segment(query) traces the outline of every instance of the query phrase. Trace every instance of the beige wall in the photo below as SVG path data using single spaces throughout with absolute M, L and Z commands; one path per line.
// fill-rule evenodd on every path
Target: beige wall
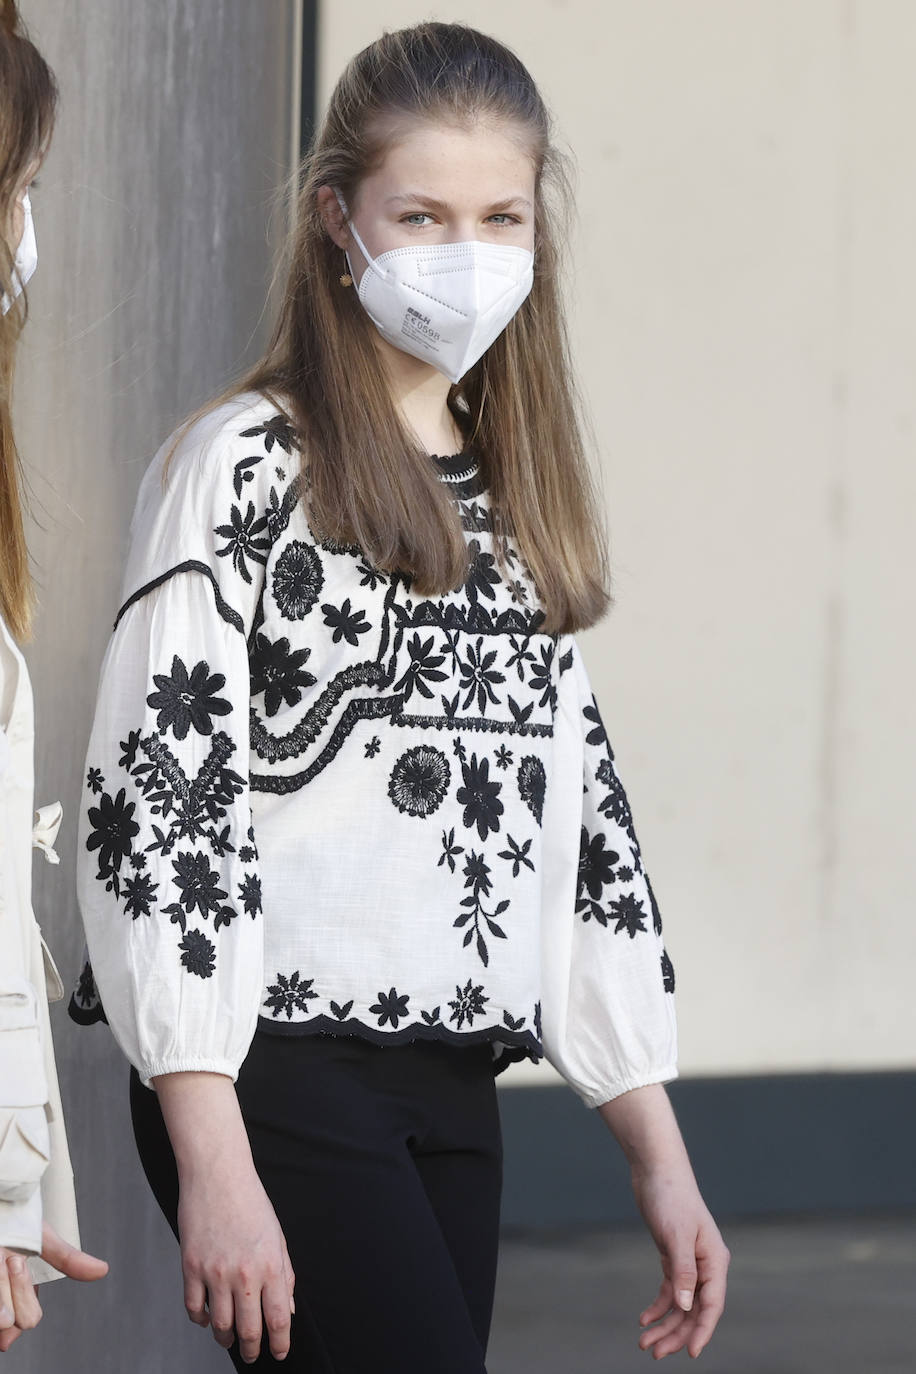
M 618 609 L 583 645 L 660 894 L 679 980 L 683 1072 L 711 1073 L 916 1064 L 916 826 L 916 654 L 914 405 L 916 272 L 916 126 L 911 95 L 916 56 L 916 7 L 908 0 L 500 0 L 421 8 L 412 0 L 323 5 L 319 91 L 323 100 L 347 56 L 382 31 L 426 17 L 467 20 L 514 45 L 541 84 L 580 168 L 580 231 L 574 247 L 576 344 L 599 439 L 612 525 Z

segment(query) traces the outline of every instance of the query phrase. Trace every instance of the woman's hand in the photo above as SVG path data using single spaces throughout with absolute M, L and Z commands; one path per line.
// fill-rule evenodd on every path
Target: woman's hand
M 724 1310 L 729 1253 L 699 1191 L 671 1105 L 662 1085 L 652 1085 L 627 1092 L 598 1108 L 630 1162 L 635 1198 L 660 1253 L 663 1278 L 656 1300 L 642 1312 L 640 1346 L 658 1360 L 685 1347 L 695 1359 L 709 1341 Z
M 691 1357 L 697 1357 L 710 1339 L 724 1310 L 729 1253 L 716 1225 L 704 1203 L 689 1167 L 685 1170 L 651 1169 L 645 1174 L 634 1173 L 633 1184 L 637 1203 L 660 1253 L 663 1280 L 656 1299 L 640 1316 L 640 1323 L 645 1329 L 638 1344 L 659 1360 L 686 1347 Z
M 294 1278 L 283 1232 L 255 1168 L 234 1088 L 228 1077 L 206 1073 L 183 1073 L 160 1076 L 155 1082 L 178 1165 L 180 1186 L 178 1220 L 181 1242 L 186 1310 L 191 1320 L 202 1326 L 211 1325 L 215 1341 L 227 1349 L 238 1335 L 241 1357 L 250 1364 L 260 1355 L 264 1325 L 273 1357 L 282 1361 L 289 1352 Z
M 0 1247 L 0 1353 L 5 1353 L 24 1331 L 35 1327 L 42 1318 L 42 1310 L 24 1257 Z M 73 1246 L 61 1238 L 53 1228 L 44 1222 L 42 1233 L 42 1259 L 68 1277 L 85 1282 L 93 1281 L 104 1277 L 108 1271 L 107 1263 Z

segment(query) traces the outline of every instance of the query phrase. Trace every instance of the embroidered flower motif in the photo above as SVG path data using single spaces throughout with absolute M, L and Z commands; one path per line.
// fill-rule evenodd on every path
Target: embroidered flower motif
M 152 904 L 155 899 L 158 887 L 148 872 L 140 872 L 134 877 L 126 878 L 123 885 L 123 892 L 125 896 L 125 911 L 135 920 L 141 915 L 150 916 L 152 909 Z
M 449 1001 L 449 1006 L 453 1009 L 449 1021 L 457 1023 L 457 1027 L 460 1031 L 466 1022 L 472 1026 L 475 1016 L 484 1014 L 484 1004 L 490 1000 L 483 992 L 483 985 L 473 985 L 469 978 L 464 988 L 456 984 L 456 998 Z
M 646 932 L 645 918 L 646 914 L 643 906 L 643 902 L 632 893 L 624 893 L 617 899 L 611 902 L 611 910 L 612 918 L 616 918 L 615 933 L 621 933 L 625 929 L 630 939 L 634 939 L 637 932 Z
M 440 1016 L 441 1008 L 437 1005 L 433 1010 L 429 1012 L 425 1010 L 421 1011 L 421 1016 L 426 1025 L 431 1026 L 435 1025 L 440 1022 Z
M 285 700 L 287 706 L 295 706 L 301 701 L 303 689 L 315 684 L 316 677 L 304 667 L 311 654 L 310 646 L 291 652 L 288 638 L 271 641 L 264 633 L 257 633 L 250 655 L 250 690 L 252 697 L 264 694 L 266 715 L 273 718 Z
M 632 868 L 628 866 L 622 866 L 617 869 L 617 877 L 621 883 L 627 883 L 633 880 L 634 872 Z
M 362 610 L 352 611 L 351 601 L 348 597 L 339 608 L 330 603 L 323 604 L 321 608 L 326 625 L 333 630 L 332 640 L 337 644 L 343 638 L 351 645 L 358 646 L 360 635 L 369 631 L 371 627 Z
M 675 990 L 675 971 L 672 963 L 666 951 L 663 950 L 661 957 L 661 963 L 664 992 L 673 994 Z
M 380 1028 L 390 1022 L 392 1028 L 396 1030 L 400 1020 L 408 1017 L 407 1006 L 410 999 L 409 995 L 398 995 L 393 986 L 387 995 L 382 990 L 377 993 L 378 1001 L 369 1008 L 370 1012 L 377 1016 Z
M 529 837 L 520 847 L 511 835 L 507 835 L 508 849 L 500 852 L 499 856 L 511 862 L 513 866 L 512 872 L 513 878 L 517 878 L 523 865 L 533 871 L 535 866 L 528 856 L 533 840 Z
M 131 853 L 133 837 L 139 833 L 140 827 L 133 819 L 136 803 L 126 803 L 126 789 L 122 788 L 114 798 L 105 793 L 100 798 L 98 807 L 89 807 L 88 818 L 93 830 L 86 842 L 88 851 L 98 850 L 99 878 L 106 878 L 119 873 L 122 862 Z
M 520 797 L 536 820 L 539 826 L 542 824 L 543 811 L 546 789 L 546 771 L 543 763 L 537 756 L 529 755 L 522 758 L 517 773 L 517 783 Z
M 554 643 L 540 645 L 541 661 L 533 663 L 528 685 L 541 695 L 538 705 L 542 708 L 548 705 L 552 711 L 555 706 L 557 694 L 552 678 L 552 669 L 554 654 Z
M 263 1005 L 271 1009 L 273 1017 L 277 1018 L 285 1012 L 287 1019 L 291 1021 L 294 1011 L 309 1012 L 308 1002 L 317 998 L 318 994 L 311 990 L 314 979 L 301 979 L 298 969 L 288 977 L 278 972 L 276 984 L 267 986 L 269 995 Z
M 485 653 L 482 650 L 483 638 L 479 636 L 475 645 L 468 645 L 465 662 L 460 665 L 461 676 L 461 690 L 467 690 L 463 706 L 466 711 L 476 699 L 478 712 L 484 716 L 488 704 L 497 704 L 498 699 L 493 686 L 505 682 L 505 675 L 492 667 L 498 655 L 495 649 Z
M 324 575 L 320 558 L 316 550 L 302 541 L 295 540 L 290 542 L 279 556 L 272 574 L 273 597 L 282 615 L 289 620 L 302 620 L 316 603 L 324 584 Z
M 587 828 L 583 826 L 581 830 L 578 886 L 580 896 L 586 889 L 593 900 L 600 899 L 604 886 L 616 883 L 617 876 L 614 870 L 619 861 L 620 856 L 617 852 L 606 848 L 606 835 L 600 831 L 590 838 Z
M 509 768 L 513 761 L 513 753 L 502 743 L 495 752 L 495 761 L 498 768 L 505 770 Z
M 364 749 L 365 757 L 368 759 L 377 756 L 380 751 L 381 745 L 381 739 L 377 736 L 373 736 L 373 738 L 365 744 Z
M 181 962 L 188 972 L 198 977 L 205 978 L 211 977 L 215 967 L 215 948 L 202 931 L 192 929 L 184 934 L 178 946 L 182 951 Z
M 469 572 L 465 585 L 466 594 L 472 602 L 477 603 L 480 596 L 492 601 L 495 597 L 494 586 L 500 582 L 500 574 L 493 555 L 482 551 L 480 541 L 473 538 L 469 543 L 468 550 L 470 563 Z
M 489 762 L 485 757 L 479 761 L 475 752 L 468 763 L 462 762 L 463 786 L 456 791 L 456 800 L 464 807 L 463 824 L 468 828 L 476 827 L 481 840 L 485 840 L 490 831 L 497 832 L 500 827 L 500 817 L 505 809 L 498 797 L 503 783 L 489 779 Z
M 360 575 L 360 585 L 368 587 L 371 591 L 375 591 L 378 585 L 384 585 L 388 580 L 387 574 L 369 564 L 365 558 L 358 563 L 357 571 Z
M 660 911 L 652 885 L 649 879 L 648 874 L 644 874 L 653 920 L 653 930 L 656 935 L 660 937 L 663 932 L 663 924 Z M 622 869 L 619 874 L 622 878 Z
M 101 769 L 90 767 L 87 773 L 87 786 L 93 795 L 97 795 L 103 791 L 104 781 Z
M 510 1031 L 520 1031 L 524 1026 L 526 1018 L 523 1016 L 516 1018 L 511 1015 L 508 1010 L 504 1010 L 503 1017 L 503 1023 Z
M 467 753 L 466 748 L 460 737 L 456 736 L 453 741 L 453 753 L 462 763 L 465 762 Z
M 446 794 L 450 780 L 450 768 L 447 758 L 440 750 L 428 745 L 420 745 L 409 750 L 398 759 L 393 768 L 388 785 L 389 796 L 399 811 L 414 816 L 425 817 L 437 810 Z
M 203 918 L 220 912 L 228 893 L 218 886 L 219 874 L 211 868 L 209 858 L 201 851 L 194 853 L 179 853 L 172 862 L 175 873 L 174 883 L 181 893 L 179 900 L 181 906 L 188 915 L 197 910 Z
M 77 987 L 74 993 L 75 999 L 79 1005 L 85 1008 L 90 1006 L 98 1001 L 98 995 L 91 964 L 86 960 L 79 976 Z
M 249 584 L 253 581 L 246 560 L 262 565 L 266 563 L 271 541 L 263 535 L 267 525 L 267 515 L 256 517 L 254 503 L 249 501 L 246 513 L 243 518 L 240 506 L 232 505 L 229 524 L 216 527 L 213 533 L 227 540 L 225 548 L 215 550 L 219 557 L 231 556 L 233 566 L 245 582 Z
M 254 861 L 257 856 L 254 846 L 250 845 L 243 845 L 238 852 L 239 860 L 243 863 L 250 863 Z
M 262 897 L 261 880 L 257 874 L 246 874 L 239 886 L 239 897 L 244 911 L 254 919 L 262 910 Z
M 162 733 L 171 728 L 177 740 L 185 739 L 192 725 L 198 734 L 208 735 L 213 732 L 212 716 L 224 716 L 232 711 L 230 702 L 214 694 L 226 685 L 223 673 L 210 674 L 209 665 L 204 661 L 199 661 L 189 673 L 182 659 L 175 654 L 170 675 L 154 674 L 153 681 L 160 690 L 147 696 L 147 704 L 158 711 L 157 727 Z
M 129 730 L 127 740 L 120 742 L 120 747 L 123 753 L 119 761 L 119 766 L 128 770 L 134 767 L 141 736 L 141 730 Z
M 454 874 L 456 856 L 464 852 L 463 846 L 455 844 L 455 831 L 453 826 L 447 833 L 443 829 L 442 844 L 443 852 L 438 859 L 437 867 L 447 863 L 450 871 Z
M 264 446 L 267 453 L 271 452 L 275 443 L 286 453 L 290 454 L 294 448 L 298 448 L 296 431 L 290 421 L 285 415 L 278 413 L 262 423 L 240 432 L 240 437 L 249 438 L 264 437 Z
M 349 1015 L 354 1005 L 353 998 L 342 1005 L 333 1000 L 330 1001 L 329 1006 L 332 1013 L 338 1021 L 344 1021 Z
M 593 745 L 607 744 L 607 737 L 596 701 L 593 695 L 590 705 L 583 708 L 583 717 L 594 726 L 586 736 L 586 743 Z
M 422 642 L 419 633 L 414 633 L 408 647 L 410 662 L 402 677 L 394 684 L 393 691 L 403 693 L 405 702 L 409 700 L 414 690 L 427 699 L 431 699 L 434 694 L 428 683 L 442 681 L 447 678 L 447 673 L 441 670 L 440 665 L 445 661 L 445 655 L 433 653 L 434 641 L 433 635 Z
M 141 852 L 131 854 L 129 861 L 131 867 L 136 871 L 144 870 L 147 866 L 147 858 L 145 853 Z
M 481 854 L 471 851 L 464 864 L 465 888 L 470 893 L 462 899 L 460 904 L 463 909 L 453 923 L 454 928 L 464 929 L 462 944 L 465 949 L 475 940 L 478 957 L 486 968 L 489 963 L 489 951 L 484 931 L 494 938 L 507 939 L 506 933 L 495 918 L 502 915 L 510 906 L 509 899 L 500 900 L 491 913 L 484 908 L 483 900 L 491 891 L 490 869 Z

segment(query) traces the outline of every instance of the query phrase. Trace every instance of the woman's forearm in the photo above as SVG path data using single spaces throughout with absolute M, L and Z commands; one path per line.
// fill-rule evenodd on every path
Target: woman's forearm
M 664 1087 L 659 1083 L 628 1091 L 597 1109 L 618 1142 L 634 1173 L 643 1173 L 661 1168 L 691 1168 L 685 1145 L 672 1107 Z
M 192 1183 L 198 1167 L 204 1165 L 212 1172 L 215 1164 L 253 1169 L 250 1145 L 233 1083 L 229 1077 L 221 1074 L 188 1071 L 162 1075 L 151 1080 L 157 1094 L 182 1182 Z

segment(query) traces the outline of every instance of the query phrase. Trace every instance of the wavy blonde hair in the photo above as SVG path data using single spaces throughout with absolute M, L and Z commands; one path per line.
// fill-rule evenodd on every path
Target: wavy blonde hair
M 429 22 L 385 35 L 351 59 L 332 94 L 326 115 L 303 166 L 285 290 L 273 337 L 263 359 L 220 400 L 251 388 L 284 400 L 299 435 L 309 475 L 309 517 L 317 535 L 360 545 L 381 569 L 410 571 L 421 595 L 441 595 L 461 584 L 468 574 L 468 552 L 456 507 L 429 460 L 396 411 L 373 340 L 374 327 L 353 291 L 341 289 L 342 255 L 327 233 L 319 211 L 318 190 L 331 185 L 353 205 L 363 176 L 380 164 L 405 118 L 466 126 L 482 119 L 507 121 L 526 133 L 536 172 L 534 284 L 531 293 L 501 336 L 448 396 L 449 409 L 482 467 L 490 491 L 499 560 L 510 532 L 537 585 L 547 633 L 570 632 L 595 623 L 609 606 L 606 546 L 601 515 L 586 454 L 561 302 L 559 244 L 567 235 L 571 198 L 565 164 L 552 143 L 549 113 L 527 69 L 505 45 L 465 25 Z
M 57 87 L 52 71 L 34 45 L 28 39 L 14 0 L 0 0 L 0 292 L 12 299 L 15 246 L 11 242 L 15 201 L 31 165 L 43 158 L 51 138 L 57 103 Z M 27 301 L 24 291 L 0 317 L 0 610 L 16 638 L 26 639 L 31 631 L 32 587 L 23 522 L 21 466 L 12 425 L 12 390 L 17 342 L 27 318 Z

